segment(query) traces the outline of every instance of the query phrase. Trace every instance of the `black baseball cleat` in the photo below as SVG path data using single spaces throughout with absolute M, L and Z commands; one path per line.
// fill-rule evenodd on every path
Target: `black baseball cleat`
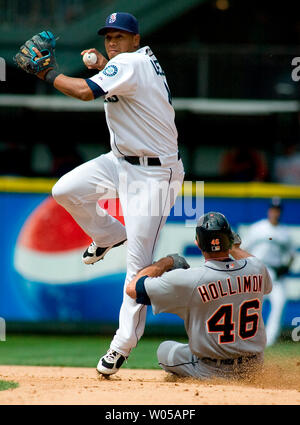
M 114 350 L 110 349 L 105 353 L 107 354 L 102 357 L 101 357 L 99 361 L 96 369 L 99 374 L 106 375 L 111 375 L 117 373 L 119 369 L 127 358 L 120 353 Z
M 103 259 L 106 253 L 111 249 L 115 247 L 117 247 L 125 243 L 126 239 L 114 245 L 107 247 L 101 248 L 103 247 L 98 247 L 94 241 L 93 241 L 90 245 L 85 251 L 83 255 L 82 260 L 85 264 L 93 264 L 98 261 Z

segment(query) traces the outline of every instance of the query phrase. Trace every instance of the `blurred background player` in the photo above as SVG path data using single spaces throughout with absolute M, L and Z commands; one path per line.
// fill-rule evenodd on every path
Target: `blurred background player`
M 159 364 L 168 372 L 181 376 L 191 376 L 202 379 L 217 376 L 228 377 L 239 376 L 257 370 L 257 366 L 262 364 L 266 338 L 262 314 L 263 296 L 272 290 L 272 281 L 265 265 L 257 258 L 240 248 L 241 238 L 232 232 L 230 225 L 222 213 L 210 212 L 199 218 L 196 229 L 196 242 L 205 257 L 204 265 L 186 270 L 181 270 L 187 266 L 172 255 L 164 258 L 141 271 L 127 287 L 127 293 L 141 303 L 151 304 L 154 314 L 167 312 L 179 315 L 184 321 L 189 340 L 188 345 L 172 341 L 165 341 L 159 347 L 157 352 Z M 156 278 L 149 278 L 148 276 L 160 276 Z
M 272 198 L 268 208 L 267 217 L 251 225 L 243 243 L 244 247 L 263 262 L 267 266 L 273 281 L 273 292 L 267 297 L 270 302 L 270 313 L 266 324 L 267 342 L 268 346 L 273 345 L 279 336 L 281 328 L 281 321 L 285 305 L 287 301 L 285 283 L 285 277 L 289 270 L 294 259 L 294 248 L 287 226 L 280 224 L 281 215 L 283 206 L 280 198 Z

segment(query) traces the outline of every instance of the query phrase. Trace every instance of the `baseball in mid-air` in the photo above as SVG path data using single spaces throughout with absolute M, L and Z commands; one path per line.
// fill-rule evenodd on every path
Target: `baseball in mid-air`
M 86 52 L 83 56 L 83 62 L 88 66 L 95 64 L 97 61 L 97 56 L 96 54 L 92 52 L 90 53 Z

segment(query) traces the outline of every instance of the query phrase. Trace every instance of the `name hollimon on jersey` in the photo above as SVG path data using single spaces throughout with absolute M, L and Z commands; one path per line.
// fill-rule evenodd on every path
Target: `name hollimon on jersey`
M 254 274 L 246 276 L 237 276 L 234 278 L 227 277 L 226 279 L 215 282 L 211 282 L 207 284 L 203 284 L 197 287 L 199 295 L 201 296 L 203 303 L 207 302 L 228 296 L 233 296 L 237 294 L 246 293 L 257 293 L 262 291 L 262 285 L 263 277 L 261 274 L 257 275 Z

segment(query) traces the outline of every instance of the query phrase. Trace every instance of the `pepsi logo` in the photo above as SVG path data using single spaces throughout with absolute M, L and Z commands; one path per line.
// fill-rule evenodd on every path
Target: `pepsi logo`
M 37 207 L 25 222 L 16 244 L 14 260 L 15 269 L 25 278 L 29 280 L 51 284 L 62 284 L 88 281 L 97 277 L 120 272 L 126 272 L 126 247 L 122 246 L 114 249 L 114 255 L 109 251 L 100 267 L 89 267 L 82 263 L 81 258 L 84 251 L 91 242 L 90 238 L 79 226 L 67 211 L 57 203 L 53 198 L 49 197 Z M 114 216 L 124 224 L 124 219 L 120 205 L 116 208 L 116 200 L 103 200 L 98 204 L 108 212 L 113 208 L 115 212 Z M 118 254 L 118 262 L 114 260 Z

